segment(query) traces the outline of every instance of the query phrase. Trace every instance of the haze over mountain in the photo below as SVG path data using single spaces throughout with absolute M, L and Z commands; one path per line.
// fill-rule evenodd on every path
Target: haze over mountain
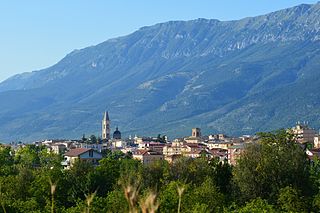
M 50 138 L 80 138 L 83 133 L 92 134 L 100 134 L 100 123 L 104 110 L 108 110 L 113 128 L 117 125 L 124 134 L 155 135 L 159 133 L 174 136 L 189 135 L 191 127 L 201 127 L 205 133 L 252 134 L 258 131 L 266 131 L 294 125 L 297 120 L 307 120 L 314 128 L 320 128 L 320 3 L 312 5 L 302 5 L 260 16 L 233 21 L 224 21 L 201 19 L 189 21 L 173 21 L 142 28 L 129 35 L 109 40 L 98 45 L 73 51 L 55 65 L 43 70 L 13 76 L 0 84 L 0 140 L 27 140 Z

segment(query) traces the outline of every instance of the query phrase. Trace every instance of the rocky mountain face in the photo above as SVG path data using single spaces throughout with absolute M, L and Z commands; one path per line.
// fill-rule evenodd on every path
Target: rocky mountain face
M 250 134 L 260 131 L 266 131 L 293 125 L 297 120 L 308 120 L 313 127 L 320 128 L 320 3 L 312 5 L 301 5 L 265 15 L 234 21 L 224 21 L 201 19 L 189 21 L 173 21 L 142 28 L 127 36 L 112 39 L 95 46 L 73 51 L 55 65 L 43 70 L 13 76 L 0 84 L 0 140 L 20 140 L 27 141 L 44 138 L 79 138 L 83 134 L 100 134 L 100 123 L 104 110 L 109 110 L 112 127 L 118 125 L 124 134 L 155 135 L 159 133 L 174 136 L 189 135 L 191 127 L 201 127 L 205 133 Z

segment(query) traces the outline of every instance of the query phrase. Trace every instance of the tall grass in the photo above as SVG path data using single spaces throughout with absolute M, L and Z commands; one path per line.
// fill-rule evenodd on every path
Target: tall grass
M 182 195 L 185 189 L 184 187 L 177 186 L 178 195 L 179 195 L 178 210 L 177 212 L 180 213 L 181 205 Z
M 54 213 L 55 205 L 54 196 L 56 189 L 57 183 L 52 183 L 52 181 L 50 177 L 49 179 L 50 186 L 51 198 L 51 213 Z
M 157 210 L 159 206 L 159 202 L 157 200 L 157 194 L 151 191 L 148 192 L 145 197 L 141 198 L 140 198 L 139 194 L 140 190 L 140 182 L 139 178 L 137 179 L 133 179 L 129 178 L 129 180 L 125 181 L 125 179 L 123 179 L 118 183 L 122 186 L 124 193 L 126 199 L 129 207 L 129 213 L 136 213 L 140 212 L 145 213 L 155 213 Z
M 86 195 L 86 206 L 84 210 L 84 213 L 90 213 L 90 209 L 91 203 L 92 203 L 95 196 L 97 192 L 97 190 L 93 193 L 89 193 L 91 194 Z

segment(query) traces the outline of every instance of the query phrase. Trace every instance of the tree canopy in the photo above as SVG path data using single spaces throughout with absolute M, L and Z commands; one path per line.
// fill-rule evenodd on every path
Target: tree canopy
M 62 156 L 50 152 L 43 146 L 28 145 L 17 150 L 13 150 L 9 147 L 0 146 L 0 212 L 60 212 L 64 213 L 89 211 L 90 212 L 187 212 L 315 212 L 320 208 L 320 162 L 316 159 L 310 161 L 306 156 L 302 146 L 296 143 L 293 137 L 283 129 L 275 132 L 259 134 L 260 140 L 256 143 L 248 144 L 240 158 L 235 166 L 214 159 L 200 158 L 180 158 L 172 163 L 165 161 L 159 161 L 146 165 L 119 152 L 106 152 L 104 157 L 96 167 L 86 162 L 79 161 L 69 170 L 63 170 L 61 164 Z

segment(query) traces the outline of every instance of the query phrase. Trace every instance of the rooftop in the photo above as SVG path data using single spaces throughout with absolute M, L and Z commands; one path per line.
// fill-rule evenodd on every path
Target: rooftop
M 74 148 L 76 149 L 72 149 L 64 154 L 64 156 L 66 156 L 75 157 L 80 155 L 92 149 L 86 148 Z

